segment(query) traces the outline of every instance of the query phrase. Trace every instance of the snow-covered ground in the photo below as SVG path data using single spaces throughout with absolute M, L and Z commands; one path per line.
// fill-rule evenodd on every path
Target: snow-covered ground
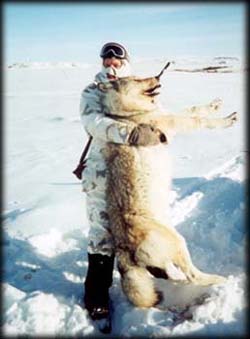
M 78 110 L 80 94 L 83 87 L 88 84 L 99 69 L 99 65 L 81 65 L 74 63 L 43 64 L 38 63 L 21 67 L 5 68 L 4 81 L 4 239 L 3 331 L 7 335 L 39 335 L 96 336 L 100 334 L 93 325 L 84 309 L 80 305 L 84 290 L 83 286 L 87 268 L 87 243 L 88 225 L 85 209 L 85 197 L 81 190 L 81 184 L 72 174 L 87 138 L 80 123 Z M 207 272 L 218 273 L 228 277 L 226 284 L 205 288 L 174 285 L 159 279 L 158 284 L 165 294 L 165 301 L 159 308 L 141 309 L 133 307 L 122 293 L 118 271 L 114 272 L 114 282 L 111 289 L 114 311 L 112 336 L 127 336 L 222 335 L 244 335 L 246 314 L 245 265 L 246 231 L 245 226 L 245 183 L 246 147 L 245 124 L 246 120 L 245 101 L 245 73 L 236 59 L 216 59 L 216 63 L 223 62 L 233 64 L 234 71 L 229 73 L 181 72 L 176 69 L 198 69 L 197 64 L 191 67 L 193 60 L 180 61 L 172 65 L 162 78 L 162 88 L 161 101 L 169 112 L 177 112 L 188 106 L 207 103 L 219 96 L 224 103 L 219 116 L 238 111 L 240 120 L 232 128 L 220 130 L 204 130 L 176 136 L 169 148 L 174 160 L 171 214 L 173 224 L 186 239 L 195 265 Z M 137 75 L 150 76 L 158 73 L 165 64 L 164 60 L 134 62 L 134 70 Z M 212 62 L 200 61 L 203 67 L 210 67 Z

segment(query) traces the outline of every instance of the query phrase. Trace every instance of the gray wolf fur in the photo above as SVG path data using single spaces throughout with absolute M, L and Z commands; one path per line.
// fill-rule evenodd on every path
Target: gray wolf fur
M 151 166 L 154 158 L 155 146 L 145 147 L 134 147 L 129 145 L 109 143 L 105 150 L 108 172 L 107 196 L 108 202 L 108 212 L 110 220 L 111 230 L 114 240 L 118 266 L 121 277 L 122 287 L 130 302 L 139 307 L 150 307 L 160 302 L 160 297 L 154 285 L 152 276 L 169 279 L 175 281 L 180 280 L 203 286 L 225 282 L 224 277 L 218 275 L 205 273 L 196 268 L 192 262 L 185 240 L 170 224 L 168 220 L 163 221 L 156 218 L 154 214 L 157 204 L 161 206 L 161 198 L 157 203 L 157 192 L 161 190 L 162 183 Z M 106 112 L 114 118 L 136 124 L 149 124 L 169 137 L 179 133 L 204 128 L 224 128 L 232 126 L 238 118 L 236 112 L 223 118 L 207 117 L 211 113 L 217 111 L 221 104 L 220 100 L 216 100 L 210 104 L 199 107 L 195 106 L 185 111 L 183 115 L 165 114 L 157 109 L 155 97 L 160 86 L 160 77 L 152 77 L 143 79 L 136 77 L 127 77 L 105 83 L 98 84 L 102 97 L 102 101 Z M 166 208 L 168 191 L 164 188 L 166 196 L 164 203 Z M 164 171 L 164 176 L 170 176 L 170 172 Z

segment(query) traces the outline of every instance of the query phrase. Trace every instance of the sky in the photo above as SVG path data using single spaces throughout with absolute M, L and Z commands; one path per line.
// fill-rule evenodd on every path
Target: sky
M 115 41 L 124 44 L 128 50 L 131 58 L 172 57 L 195 56 L 234 56 L 243 57 L 245 52 L 245 26 L 246 6 L 244 2 L 220 3 L 166 2 L 123 3 L 117 2 L 50 3 L 11 3 L 6 2 L 3 7 L 4 37 L 3 42 L 5 63 L 24 62 L 30 61 L 45 62 L 68 61 L 94 63 L 100 61 L 99 52 L 103 44 L 109 41 Z

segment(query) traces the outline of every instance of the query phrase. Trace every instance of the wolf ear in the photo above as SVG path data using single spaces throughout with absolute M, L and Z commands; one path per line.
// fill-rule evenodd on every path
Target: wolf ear
M 105 92 L 109 91 L 108 90 L 113 88 L 113 85 L 112 84 L 108 82 L 108 83 L 99 82 L 97 83 L 97 87 L 100 91 Z

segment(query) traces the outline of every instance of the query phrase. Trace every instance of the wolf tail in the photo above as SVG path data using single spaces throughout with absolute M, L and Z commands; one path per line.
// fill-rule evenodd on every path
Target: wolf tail
M 141 267 L 134 266 L 129 268 L 126 272 L 122 274 L 122 287 L 124 292 L 127 296 L 131 303 L 138 307 L 150 307 L 154 306 L 160 302 L 162 298 L 161 293 L 157 291 L 154 285 L 153 280 L 149 273 L 146 269 Z

